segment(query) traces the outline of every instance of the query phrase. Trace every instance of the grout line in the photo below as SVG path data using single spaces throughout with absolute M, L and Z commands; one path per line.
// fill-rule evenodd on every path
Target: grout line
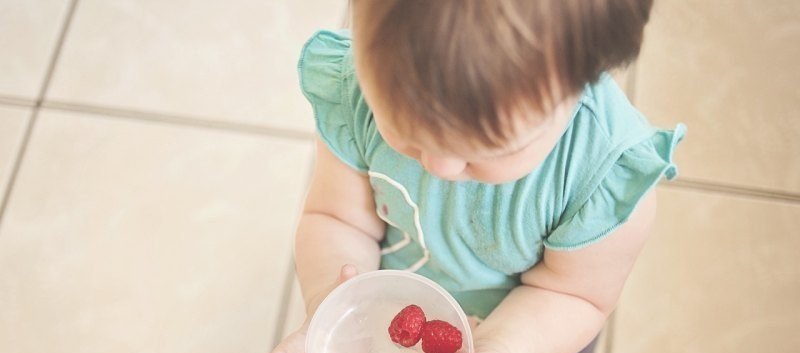
M 271 345 L 270 350 L 274 349 L 281 341 L 286 330 L 286 323 L 293 290 L 293 284 L 295 273 L 295 266 L 294 255 L 290 256 L 289 266 L 284 278 L 283 284 L 284 286 L 278 314 L 276 316 L 276 323 L 273 337 L 273 341 Z
M 777 201 L 779 202 L 800 203 L 800 194 L 764 189 L 753 187 L 728 185 L 712 182 L 682 178 L 669 182 L 663 181 L 658 185 L 669 188 L 687 189 L 729 195 L 760 199 L 773 202 Z M 626 79 L 626 93 L 630 101 L 635 104 L 637 96 L 636 85 L 636 77 L 639 70 L 638 61 L 634 61 L 629 68 L 629 74 Z
M 283 336 L 287 333 L 287 329 L 293 329 L 286 327 L 288 312 L 294 290 L 294 279 L 296 275 L 296 263 L 294 259 L 295 252 L 293 250 L 290 259 L 290 265 L 284 280 L 284 292 L 282 297 L 281 304 L 277 318 L 276 328 L 271 349 L 281 342 Z M 311 161 L 311 167 L 305 177 L 304 190 L 303 194 L 305 195 L 310 185 L 314 169 L 316 156 L 315 154 Z M 291 248 L 294 249 L 294 244 Z
M 55 47 L 50 61 L 49 62 L 45 76 L 36 100 L 36 107 L 41 107 L 42 104 L 49 89 L 51 81 L 67 35 L 69 28 L 74 17 L 75 9 L 77 8 L 78 0 L 72 0 L 70 4 Z
M 13 96 L 4 95 L 0 95 L 0 104 L 14 106 L 30 108 L 35 106 L 35 102 L 29 99 Z
M 608 320 L 608 323 L 606 327 L 605 338 L 605 342 L 604 353 L 613 353 L 613 342 L 616 320 L 616 311 L 611 314 Z
M 774 201 L 794 203 L 800 203 L 800 194 L 750 187 L 737 186 L 683 178 L 678 178 L 677 180 L 669 182 L 660 182 L 659 185 L 664 187 L 671 188 L 689 189 L 721 194 L 741 196 L 749 198 L 755 198 L 770 201 Z M 636 77 L 639 70 L 638 60 L 632 63 L 629 67 L 629 74 L 626 79 L 626 93 L 630 101 L 635 104 L 637 96 L 636 85 Z
M 136 110 L 86 105 L 48 100 L 42 104 L 43 108 L 62 111 L 86 113 L 116 118 L 160 123 L 183 126 L 228 131 L 233 132 L 307 141 L 313 139 L 314 133 L 281 128 L 269 127 L 251 124 L 211 120 L 207 119 L 150 112 Z
M 12 165 L 12 169 L 7 183 L 5 192 L 0 201 L 0 226 L 2 226 L 2 222 L 23 161 L 36 123 L 42 102 L 49 86 L 55 69 L 56 63 L 62 50 L 65 39 L 77 6 L 78 0 L 72 0 L 69 6 L 55 46 L 50 59 L 44 79 L 26 126 L 20 146 L 15 159 Z
M 786 202 L 794 204 L 800 203 L 800 194 L 796 194 L 771 190 L 722 184 L 684 178 L 673 181 L 659 183 L 659 185 L 668 188 L 685 189 L 701 191 L 732 196 L 730 195 L 748 198 L 760 199 L 772 202 Z
M 29 139 L 32 133 L 34 122 L 38 113 L 38 109 L 34 108 L 30 113 L 22 138 L 18 145 L 18 149 L 12 164 L 12 168 L 7 181 L 5 190 L 0 201 L 0 229 L 2 229 L 3 221 L 6 209 L 11 198 L 13 188 L 16 182 Z

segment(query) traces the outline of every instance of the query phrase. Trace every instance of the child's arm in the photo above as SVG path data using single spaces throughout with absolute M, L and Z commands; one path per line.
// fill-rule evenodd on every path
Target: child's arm
M 299 223 L 295 241 L 296 270 L 302 290 L 307 313 L 307 319 L 303 326 L 285 339 L 274 349 L 272 353 L 304 353 L 306 329 L 310 318 L 324 298 L 338 285 L 358 272 L 365 272 L 378 269 L 380 260 L 379 242 L 383 237 L 385 225 L 377 216 L 371 189 L 367 176 L 358 173 L 335 157 L 325 144 L 318 140 L 316 162 L 313 176 Z M 348 263 L 356 268 L 342 267 Z
M 353 264 L 360 273 L 378 269 L 380 260 L 379 243 L 384 236 L 385 224 L 376 214 L 372 190 L 367 176 L 357 172 L 339 160 L 322 141 L 318 140 L 315 169 L 296 235 L 295 250 L 297 273 L 304 297 L 308 314 L 313 314 L 317 306 L 328 294 L 332 280 L 338 277 L 341 267 L 346 264 Z
M 522 285 L 514 290 L 475 331 L 476 353 L 502 353 L 523 352 L 546 353 L 575 353 L 585 347 L 599 332 L 609 314 L 613 311 L 626 279 L 644 243 L 655 215 L 655 195 L 652 191 L 641 202 L 626 224 L 617 229 L 614 233 L 601 241 L 586 248 L 573 251 L 557 251 L 545 250 L 543 261 L 522 275 Z

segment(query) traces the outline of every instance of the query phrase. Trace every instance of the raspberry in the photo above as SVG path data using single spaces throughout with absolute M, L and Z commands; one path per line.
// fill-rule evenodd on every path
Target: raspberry
M 409 305 L 400 311 L 393 319 L 388 329 L 389 334 L 392 341 L 406 347 L 410 347 L 415 345 L 420 340 L 423 327 L 426 321 L 425 314 L 419 306 L 413 305 Z
M 439 320 L 432 320 L 425 324 L 422 331 L 422 350 L 426 353 L 454 353 L 460 349 L 462 345 L 462 334 L 457 328 L 446 322 Z

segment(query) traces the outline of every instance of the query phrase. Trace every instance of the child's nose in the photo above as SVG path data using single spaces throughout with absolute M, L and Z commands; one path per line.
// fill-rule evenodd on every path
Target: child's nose
M 435 156 L 423 152 L 420 155 L 420 161 L 423 167 L 430 173 L 442 179 L 452 179 L 458 177 L 463 172 L 466 167 L 466 162 L 460 159 L 448 157 Z

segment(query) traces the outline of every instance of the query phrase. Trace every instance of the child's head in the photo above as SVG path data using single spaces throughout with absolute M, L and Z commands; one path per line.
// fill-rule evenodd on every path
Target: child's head
M 581 91 L 585 84 L 595 81 L 602 72 L 627 63 L 638 55 L 644 26 L 648 19 L 652 0 L 356 0 L 353 4 L 353 28 L 356 68 L 362 90 L 375 115 L 380 131 L 390 145 L 401 152 L 419 160 L 432 173 L 447 179 L 474 179 L 490 182 L 504 182 L 523 176 L 537 165 L 525 165 L 525 149 L 536 148 L 536 136 L 546 134 L 547 122 L 559 112 L 573 108 L 564 106 Z

